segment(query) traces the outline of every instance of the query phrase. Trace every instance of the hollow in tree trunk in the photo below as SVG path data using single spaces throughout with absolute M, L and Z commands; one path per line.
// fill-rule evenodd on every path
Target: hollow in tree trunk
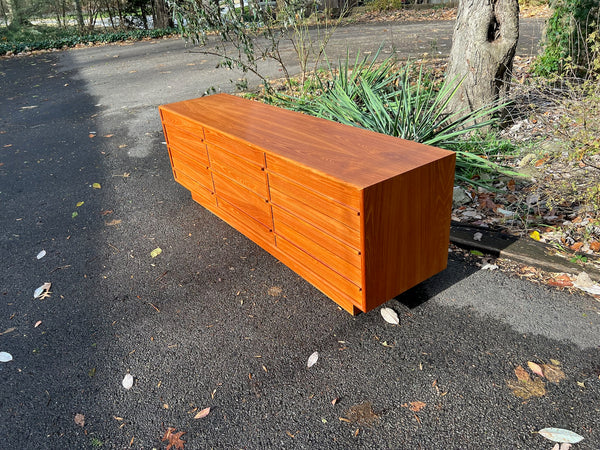
M 447 111 L 451 113 L 460 111 L 467 112 L 492 103 L 508 94 L 510 77 L 519 34 L 519 9 L 518 0 L 460 0 L 446 76 L 447 80 L 464 80 L 458 91 L 449 103 Z

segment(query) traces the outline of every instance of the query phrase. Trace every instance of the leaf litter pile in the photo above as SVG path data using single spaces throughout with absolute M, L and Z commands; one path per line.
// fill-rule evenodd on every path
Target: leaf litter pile
M 553 360 L 551 364 L 539 364 L 529 361 L 527 365 L 533 376 L 526 369 L 521 366 L 517 366 L 514 371 L 516 379 L 507 380 L 507 385 L 511 390 L 514 395 L 525 400 L 528 400 L 535 397 L 543 397 L 547 392 L 546 385 L 544 379 L 551 383 L 558 384 L 567 377 L 562 370 L 558 361 Z

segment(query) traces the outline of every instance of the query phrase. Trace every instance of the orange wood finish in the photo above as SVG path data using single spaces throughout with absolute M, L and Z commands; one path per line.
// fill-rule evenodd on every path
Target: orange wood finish
M 269 252 L 351 313 L 367 312 L 444 269 L 447 263 L 455 156 L 452 152 L 348 126 L 224 94 L 216 95 L 165 105 L 159 107 L 175 180 L 192 192 L 192 198 Z

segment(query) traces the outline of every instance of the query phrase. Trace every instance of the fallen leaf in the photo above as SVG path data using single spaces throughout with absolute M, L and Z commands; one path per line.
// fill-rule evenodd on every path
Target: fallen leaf
M 173 447 L 180 450 L 183 450 L 185 442 L 180 437 L 187 432 L 182 431 L 176 432 L 176 428 L 172 427 L 168 427 L 162 439 L 163 442 L 168 441 L 166 449 L 169 450 Z
M 578 251 L 582 248 L 584 244 L 581 242 L 577 242 L 570 246 L 570 249 L 574 251 Z
M 368 426 L 375 422 L 379 417 L 378 415 L 374 413 L 371 402 L 368 401 L 363 403 L 350 407 L 346 414 L 346 421 L 359 424 L 359 425 Z
M 84 201 L 79 201 L 78 203 L 77 201 L 76 207 L 80 207 L 81 206 L 84 204 Z
M 561 274 L 550 279 L 548 282 L 549 285 L 559 287 L 569 287 L 573 286 L 573 284 L 571 278 L 566 274 Z
M 540 233 L 537 231 L 533 231 L 529 236 L 533 239 L 537 241 L 540 241 L 541 237 Z
M 526 382 L 531 380 L 529 375 L 527 371 L 521 366 L 518 366 L 514 371 L 516 376 L 519 381 L 523 381 Z
M 579 442 L 583 440 L 584 438 L 576 433 L 566 429 L 564 429 L 549 427 L 551 428 L 545 428 L 539 431 L 538 433 L 548 439 L 555 442 L 564 443 L 574 444 Z
M 34 328 L 37 328 L 40 324 L 41 326 L 42 321 L 40 320 L 39 320 L 34 324 Z
M 72 218 L 76 218 L 78 215 L 78 213 L 76 212 L 72 212 Z
M 398 325 L 399 325 L 399 318 L 397 314 L 394 310 L 390 308 L 384 307 L 385 308 L 381 308 L 380 312 L 385 321 L 391 324 Z
M 530 361 L 527 363 L 530 370 L 534 373 L 540 376 L 540 377 L 544 377 L 544 374 L 542 368 L 537 364 L 533 362 Z
M 566 376 L 562 370 L 558 367 L 554 365 L 546 364 L 542 364 L 542 368 L 544 375 L 548 380 L 550 382 L 557 384 L 562 380 L 566 378 Z
M 326 419 L 325 418 L 321 418 L 322 423 L 326 424 L 327 423 L 328 423 Z
M 92 184 L 92 187 L 95 189 L 101 189 L 101 184 L 96 182 Z
M 93 378 L 95 376 L 96 372 L 96 368 L 95 367 L 91 368 L 88 372 L 88 376 L 91 378 Z
M 275 297 L 278 297 L 282 292 L 282 288 L 277 286 L 273 286 L 268 289 L 268 295 Z
M 83 414 L 82 414 L 79 413 L 74 416 L 74 422 L 78 425 L 82 427 L 86 426 L 85 425 L 85 418 Z
M 478 232 L 474 234 L 473 239 L 475 241 L 481 241 L 481 240 L 483 236 L 484 235 L 480 232 Z
M 115 211 L 112 210 L 104 210 L 99 213 L 103 216 L 111 214 Z
M 519 380 L 515 381 L 511 380 L 507 381 L 507 385 L 512 391 L 514 395 L 521 398 L 525 400 L 529 399 L 533 397 L 541 397 L 546 394 L 545 383 L 539 378 L 534 379 L 536 380 L 522 381 Z
M 106 222 L 105 223 L 106 226 L 114 226 L 119 224 L 123 221 L 119 219 L 113 219 L 113 220 Z
M 46 254 L 46 252 L 47 251 L 43 250 L 39 252 L 36 257 L 38 260 L 42 259 Z
M 339 398 L 337 397 L 335 398 L 331 401 L 331 404 L 335 406 L 336 404 L 339 400 Z
M 585 384 L 586 383 L 580 382 L 578 380 L 577 385 L 580 386 L 581 388 L 585 388 L 586 387 Z
M 550 361 L 553 365 L 558 366 L 562 365 L 561 364 L 560 361 L 554 359 L 550 359 Z
M 103 136 L 106 138 L 109 138 L 114 136 L 114 134 L 108 134 Z
M 590 249 L 595 252 L 600 252 L 600 241 L 593 241 L 589 243 L 589 245 Z
M 89 138 L 95 138 L 96 136 L 97 135 L 91 133 L 87 136 L 89 136 Z
M 313 352 L 308 359 L 307 363 L 307 367 L 309 368 L 316 364 L 318 360 L 319 356 L 319 353 L 317 352 Z
M 37 288 L 34 292 L 34 299 L 40 298 L 45 298 L 50 295 L 43 295 L 49 293 L 50 287 L 51 289 L 51 284 L 50 282 L 46 282 L 41 286 Z
M 6 352 L 0 352 L 0 362 L 9 362 L 13 360 L 13 358 L 11 354 Z
M 197 413 L 194 417 L 194 419 L 200 419 L 206 417 L 210 412 L 211 408 L 209 407 L 207 407 Z
M 162 249 L 159 247 L 158 247 L 153 250 L 152 250 L 150 254 L 153 259 L 162 253 Z
M 426 405 L 426 403 L 419 401 L 415 401 L 417 402 L 409 402 L 409 409 L 414 412 L 418 412 L 422 410 Z
M 126 374 L 122 382 L 123 387 L 128 390 L 133 386 L 134 380 L 133 376 L 132 375 L 128 373 L 129 374 Z
M 12 327 L 7 329 L 3 332 L 0 332 L 0 335 L 2 335 L 10 333 L 16 330 L 16 328 Z
M 487 263 L 480 269 L 484 270 L 488 270 L 492 271 L 498 269 L 498 265 L 494 264 Z
M 475 256 L 484 256 L 484 255 L 481 251 L 475 250 L 471 250 L 470 253 Z

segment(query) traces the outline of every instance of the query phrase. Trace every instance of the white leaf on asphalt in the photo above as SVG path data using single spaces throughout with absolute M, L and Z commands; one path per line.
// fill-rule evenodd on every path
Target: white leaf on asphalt
M 46 282 L 41 286 L 37 288 L 34 292 L 34 299 L 36 299 L 41 296 L 44 292 L 49 290 L 51 288 L 51 284 L 50 282 Z
M 39 260 L 43 258 L 46 254 L 46 252 L 47 251 L 44 250 L 40 251 L 37 255 L 37 259 Z
M 317 363 L 319 357 L 319 353 L 317 352 L 315 352 L 309 356 L 307 363 L 307 367 L 309 368 L 316 364 L 316 361 Z
M 498 266 L 495 264 L 486 263 L 482 268 L 482 270 L 488 270 L 492 271 L 498 269 Z
M 477 241 L 481 241 L 481 240 L 483 236 L 484 235 L 480 232 L 478 232 L 474 234 L 473 239 L 473 240 Z
M 391 323 L 389 324 L 399 325 L 399 318 L 396 312 L 390 308 L 385 307 L 380 310 L 382 316 L 386 322 Z
M 132 375 L 128 373 L 129 374 L 126 374 L 122 382 L 123 387 L 128 390 L 133 386 L 134 380 L 133 376 Z
M 8 362 L 13 360 L 13 358 L 11 354 L 6 352 L 0 352 L 0 362 Z
M 211 408 L 209 407 L 207 407 L 197 413 L 194 417 L 194 419 L 200 419 L 206 417 L 210 412 Z
M 539 431 L 538 433 L 550 440 L 555 442 L 572 444 L 577 443 L 583 440 L 584 438 L 576 433 L 569 430 L 557 428 L 549 427 L 551 428 L 545 428 Z

